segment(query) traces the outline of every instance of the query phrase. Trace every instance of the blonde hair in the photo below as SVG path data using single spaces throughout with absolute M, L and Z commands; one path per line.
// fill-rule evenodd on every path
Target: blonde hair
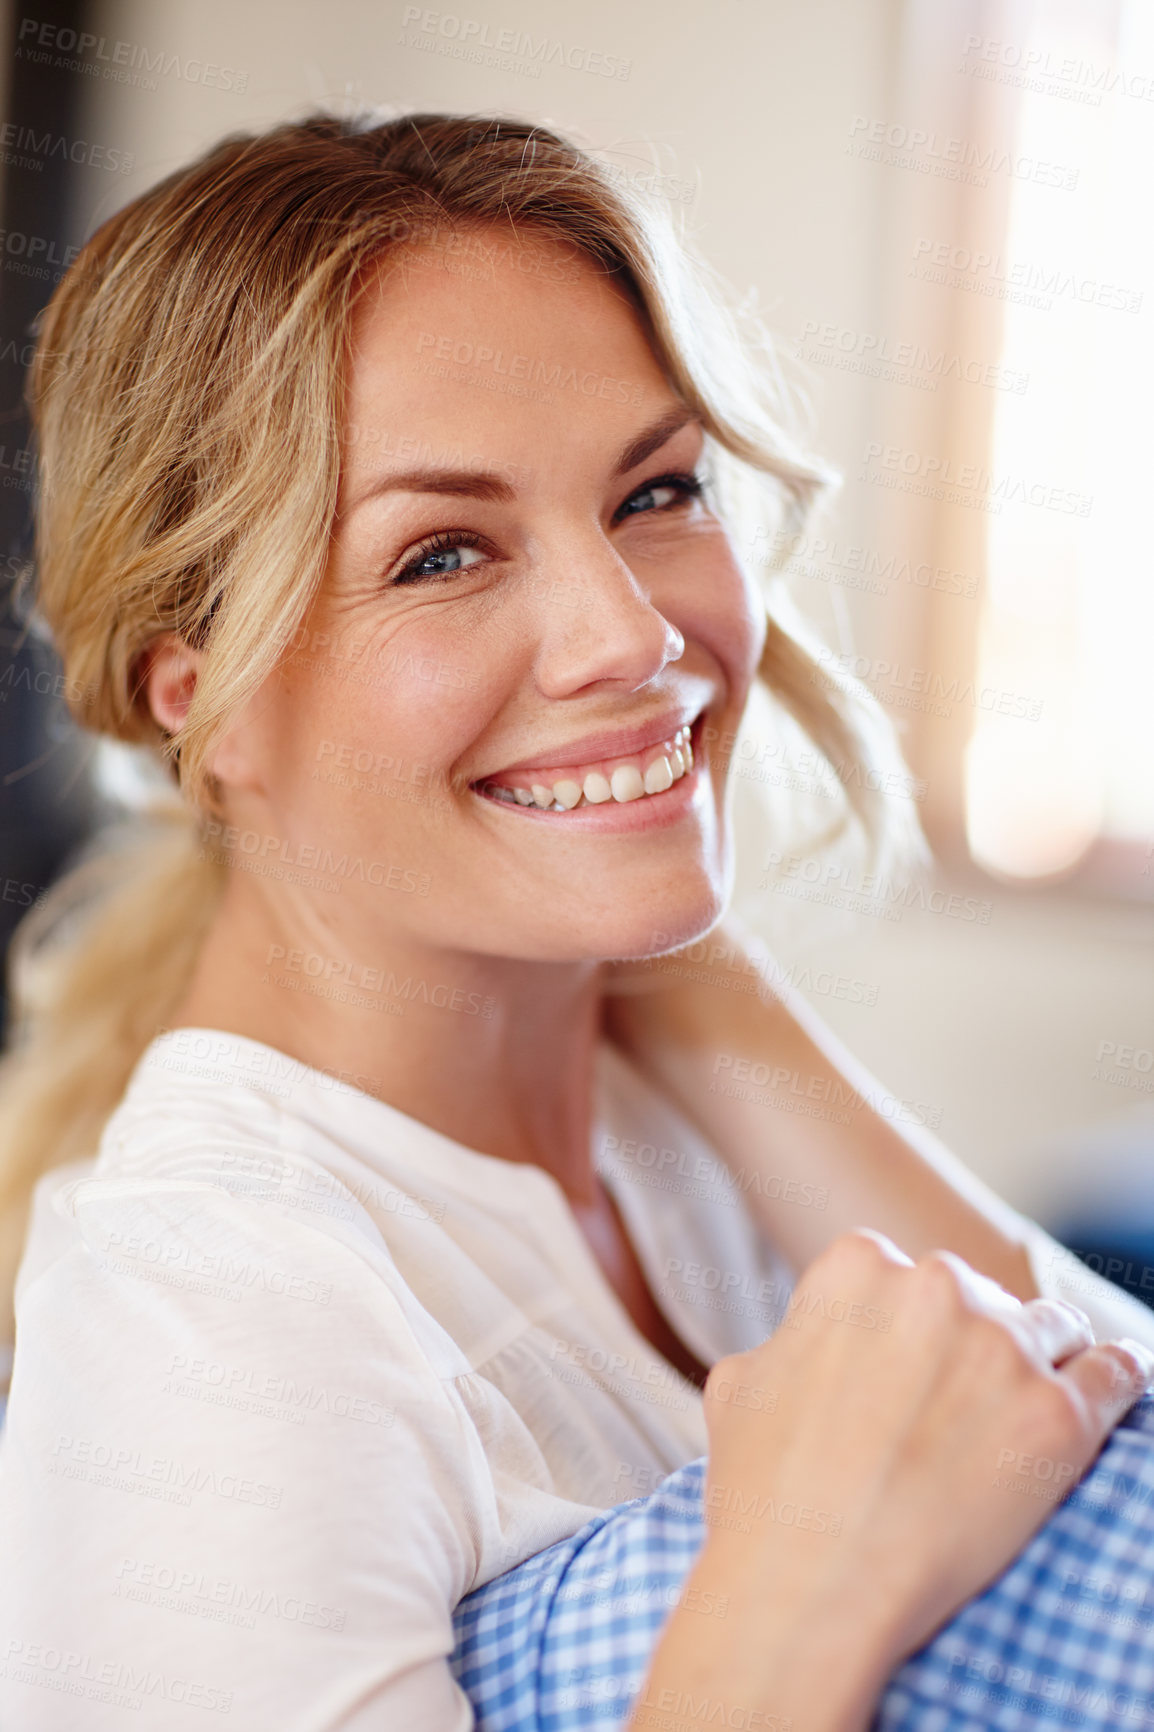
M 206 764 L 219 731 L 285 653 L 321 578 L 336 503 L 349 317 L 367 265 L 425 237 L 497 227 L 566 246 L 612 274 L 631 297 L 672 388 L 701 418 L 720 466 L 718 484 L 734 512 L 751 475 L 770 478 L 787 520 L 798 522 L 829 474 L 783 431 L 781 386 L 772 365 L 756 366 L 706 267 L 691 259 L 662 213 L 553 131 L 513 120 L 416 113 L 378 125 L 321 115 L 256 136 L 232 136 L 105 222 L 63 279 L 44 314 L 29 386 L 39 457 L 35 604 L 62 657 L 71 708 L 84 728 L 154 749 L 178 782 L 185 802 L 148 841 L 105 853 L 64 878 L 25 922 L 13 951 L 14 1046 L 0 1067 L 0 1283 L 12 1283 L 33 1183 L 49 1166 L 91 1154 L 138 1058 L 182 997 L 224 876 L 198 844 L 198 816 L 216 802 Z M 848 805 L 876 832 L 885 808 L 860 769 L 888 747 L 879 712 L 863 691 L 834 680 L 797 637 L 771 618 L 761 676 L 846 782 Z M 177 745 L 153 720 L 141 692 L 141 661 L 150 642 L 169 631 L 208 653 Z

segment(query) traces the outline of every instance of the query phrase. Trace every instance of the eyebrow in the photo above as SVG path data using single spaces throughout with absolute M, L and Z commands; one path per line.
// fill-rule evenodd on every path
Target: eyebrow
M 491 502 L 507 503 L 516 497 L 515 488 L 496 472 L 428 467 L 380 476 L 341 515 L 349 515 L 369 500 L 386 492 L 401 491 L 474 498 Z M 680 406 L 667 412 L 623 447 L 613 467 L 611 479 L 619 479 L 638 466 L 683 428 L 699 418 L 693 410 Z
M 612 472 L 612 479 L 619 479 L 643 462 L 685 426 L 700 419 L 695 412 L 683 405 L 671 410 L 627 444 L 621 452 Z

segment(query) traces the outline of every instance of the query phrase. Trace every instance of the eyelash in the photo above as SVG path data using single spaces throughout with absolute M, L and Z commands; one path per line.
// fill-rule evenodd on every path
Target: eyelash
M 484 548 L 485 540 L 474 532 L 465 530 L 439 531 L 426 538 L 392 580 L 392 586 L 415 582 L 429 583 L 449 580 L 462 574 L 458 572 L 425 575 L 418 577 L 409 576 L 431 555 L 458 547 Z M 625 515 L 653 515 L 676 508 L 702 496 L 705 484 L 703 478 L 694 473 L 672 473 L 651 478 L 634 490 L 619 508 L 619 512 L 638 495 L 662 487 L 675 488 L 678 498 L 653 512 L 629 513 Z

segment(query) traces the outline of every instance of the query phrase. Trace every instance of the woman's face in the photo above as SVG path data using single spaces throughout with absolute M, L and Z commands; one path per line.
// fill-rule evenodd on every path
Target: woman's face
M 294 645 L 220 755 L 231 819 L 281 838 L 278 859 L 303 861 L 341 886 L 314 901 L 333 938 L 375 954 L 403 935 L 453 949 L 553 962 L 644 955 L 700 935 L 720 916 L 731 881 L 724 784 L 709 742 L 737 727 L 764 641 L 764 608 L 694 478 L 704 434 L 670 389 L 625 298 L 584 256 L 537 238 L 526 248 L 497 232 L 492 269 L 460 275 L 459 252 L 426 244 L 371 280 L 355 315 L 339 510 L 322 587 Z M 694 765 L 684 773 L 673 742 L 689 727 Z

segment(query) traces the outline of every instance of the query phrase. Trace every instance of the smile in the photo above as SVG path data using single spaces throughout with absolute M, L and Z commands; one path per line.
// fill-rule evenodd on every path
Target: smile
M 693 738 L 696 723 L 683 725 L 667 739 L 638 753 L 615 757 L 583 765 L 570 765 L 552 772 L 546 769 L 507 772 L 502 778 L 488 778 L 474 785 L 481 797 L 509 806 L 531 809 L 536 812 L 569 813 L 593 806 L 658 800 L 685 777 L 691 776 L 695 766 Z

